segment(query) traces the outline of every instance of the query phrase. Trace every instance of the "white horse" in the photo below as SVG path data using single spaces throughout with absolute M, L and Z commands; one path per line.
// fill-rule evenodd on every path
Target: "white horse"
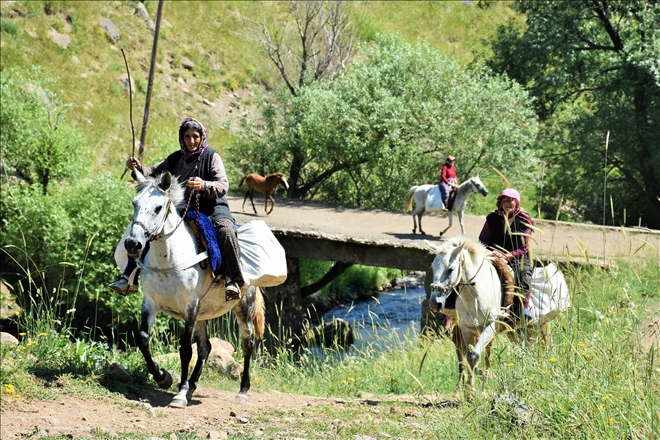
M 135 171 L 138 181 L 137 194 L 133 200 L 134 216 L 124 244 L 129 256 L 136 258 L 140 268 L 143 297 L 140 327 L 135 339 L 145 359 L 148 371 L 160 387 L 167 389 L 172 385 L 172 376 L 154 361 L 149 348 L 149 331 L 158 313 L 162 311 L 171 316 L 184 321 L 185 327 L 180 343 L 181 377 L 179 391 L 169 406 L 184 408 L 192 396 L 211 348 L 204 321 L 221 316 L 233 310 L 238 320 L 242 337 L 242 348 L 244 359 L 244 368 L 237 401 L 246 402 L 250 383 L 249 368 L 254 344 L 253 337 L 263 337 L 265 317 L 263 297 L 259 288 L 244 286 L 241 299 L 226 301 L 223 283 L 214 283 L 210 264 L 199 266 L 206 254 L 198 254 L 196 235 L 182 218 L 177 209 L 185 205 L 184 189 L 168 171 L 155 178 L 145 178 L 139 171 Z M 189 379 L 188 372 L 194 342 L 198 343 L 198 359 Z M 149 251 L 142 255 L 148 243 Z
M 491 365 L 491 347 L 496 333 L 505 332 L 512 342 L 533 342 L 539 335 L 543 337 L 542 342 L 548 341 L 550 336 L 550 319 L 540 318 L 524 323 L 520 320 L 514 320 L 501 308 L 503 297 L 501 277 L 492 262 L 494 258 L 488 249 L 478 241 L 463 235 L 445 241 L 438 246 L 427 241 L 426 243 L 436 255 L 431 267 L 434 273 L 431 288 L 432 292 L 429 301 L 430 308 L 436 312 L 442 312 L 450 295 L 455 292 L 457 296 L 455 306 L 458 319 L 457 330 L 453 330 L 452 337 L 459 360 L 459 385 L 465 378 L 465 367 L 469 368 L 469 387 L 474 388 L 474 372 L 484 350 L 486 350 L 486 371 Z
M 430 307 L 433 311 L 440 312 L 444 309 L 448 297 L 456 290 L 458 297 L 455 305 L 458 318 L 458 328 L 452 333 L 459 361 L 459 383 L 464 379 L 465 361 L 467 361 L 470 372 L 469 385 L 474 386 L 474 372 L 483 351 L 487 349 L 486 367 L 490 367 L 490 345 L 497 331 L 497 319 L 504 316 L 500 310 L 502 296 L 500 279 L 494 267 L 490 262 L 489 251 L 477 241 L 462 235 L 444 242 L 439 246 L 426 242 L 436 255 L 431 267 L 434 273 L 431 285 Z
M 448 211 L 449 225 L 439 235 L 441 236 L 452 227 L 454 213 L 458 213 L 459 222 L 461 227 L 461 233 L 465 233 L 463 221 L 463 215 L 468 197 L 472 193 L 478 193 L 484 196 L 488 196 L 488 191 L 477 175 L 460 184 L 456 191 L 456 196 L 451 210 Z M 411 213 L 414 223 L 413 234 L 415 234 L 417 229 L 416 215 L 419 220 L 419 229 L 421 234 L 425 234 L 422 228 L 422 217 L 426 211 L 425 207 L 425 203 L 429 190 L 436 185 L 424 184 L 426 185 L 414 186 L 409 190 L 406 201 L 406 211 L 411 211 L 413 198 L 415 201 L 415 208 Z

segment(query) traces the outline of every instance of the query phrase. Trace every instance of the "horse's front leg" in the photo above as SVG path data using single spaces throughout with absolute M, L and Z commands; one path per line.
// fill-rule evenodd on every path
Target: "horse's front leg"
M 441 237 L 452 227 L 453 221 L 453 211 L 449 211 L 448 215 L 449 225 L 444 230 L 439 233 L 440 237 Z
M 197 361 L 194 369 L 190 376 L 188 397 L 190 398 L 197 387 L 197 383 L 200 377 L 205 364 L 211 351 L 211 345 L 206 330 L 206 326 L 203 321 L 199 321 L 195 328 L 194 335 L 194 339 L 197 345 Z
M 174 397 L 169 406 L 173 407 L 182 408 L 186 407 L 190 396 L 188 395 L 190 388 L 188 377 L 188 371 L 192 355 L 192 346 L 195 329 L 197 325 L 197 316 L 199 309 L 199 301 L 196 301 L 189 309 L 186 313 L 184 331 L 180 341 L 181 380 L 178 394 Z
M 463 215 L 464 211 L 463 210 L 459 210 L 461 211 L 458 211 L 458 217 L 461 229 L 462 234 L 465 234 L 465 232 L 463 220 Z M 451 226 L 451 223 L 450 224 Z
M 494 338 L 496 330 L 496 322 L 492 321 L 484 329 L 480 335 L 474 347 L 468 351 L 468 362 L 471 368 L 474 370 L 481 356 L 482 351 L 485 349 L 487 350 L 487 357 L 488 355 L 489 346 Z
M 148 372 L 152 375 L 157 384 L 164 389 L 171 387 L 173 381 L 170 373 L 160 367 L 154 360 L 150 352 L 149 341 L 149 335 L 150 329 L 159 311 L 151 304 L 144 299 L 143 301 L 141 315 L 141 322 L 139 330 L 135 336 L 136 342 L 145 360 Z
M 272 211 L 274 209 L 275 201 L 272 195 L 268 194 L 266 197 L 266 214 L 269 215 Z M 268 203 L 269 199 L 271 203 L 271 207 L 269 211 L 268 209 Z

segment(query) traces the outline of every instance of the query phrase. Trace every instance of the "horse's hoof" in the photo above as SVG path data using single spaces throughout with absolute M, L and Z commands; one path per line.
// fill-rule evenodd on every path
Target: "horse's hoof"
M 156 381 L 159 387 L 164 389 L 168 389 L 172 386 L 173 382 L 173 380 L 171 374 L 167 371 L 165 369 L 161 368 L 160 370 L 161 374 L 165 376 L 161 381 Z
M 187 400 L 184 396 L 176 395 L 170 403 L 169 405 L 170 407 L 179 408 L 185 408 L 187 405 Z
M 235 396 L 234 401 L 236 403 L 243 404 L 247 404 L 248 402 L 248 396 L 245 394 L 240 393 Z

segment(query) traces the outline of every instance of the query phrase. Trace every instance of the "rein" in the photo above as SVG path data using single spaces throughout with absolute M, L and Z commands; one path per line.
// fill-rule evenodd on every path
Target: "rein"
M 482 261 L 479 267 L 473 276 L 469 279 L 463 282 L 459 281 L 453 288 L 456 292 L 458 296 L 465 286 L 474 286 L 475 284 L 474 280 L 479 273 L 482 268 L 486 258 L 482 258 Z M 463 261 L 461 261 L 460 267 L 462 272 L 465 273 L 465 269 L 463 267 Z M 461 256 L 462 260 L 464 258 Z
M 140 226 L 147 232 L 148 236 L 147 243 L 153 241 L 163 238 L 169 237 L 171 235 L 176 231 L 181 224 L 184 219 L 190 205 L 190 201 L 195 191 L 191 191 L 183 214 L 176 226 L 169 232 L 164 234 L 160 233 L 153 232 L 149 232 L 148 228 L 142 222 L 134 220 L 132 223 Z M 170 210 L 172 204 L 172 200 L 168 200 L 166 211 L 166 214 L 160 224 L 155 230 L 162 230 L 169 215 L 171 211 Z M 198 198 L 197 201 L 198 204 Z
M 151 268 L 146 266 L 142 260 L 142 255 L 136 259 L 136 263 L 139 268 L 149 271 L 164 273 L 178 271 L 189 268 L 199 263 L 208 258 L 208 253 L 205 251 L 198 254 L 187 261 L 171 267 L 163 268 Z M 191 191 L 184 212 L 176 226 L 169 232 L 164 234 L 149 233 L 148 243 L 149 242 L 168 237 L 175 232 L 184 220 L 190 206 L 191 198 L 196 191 Z M 197 225 L 199 224 L 199 198 L 197 194 L 195 198 L 196 203 L 197 215 L 196 219 Z M 168 210 L 161 223 L 163 226 L 170 212 L 169 211 L 172 201 L 168 200 L 167 210 Z M 198 244 L 198 248 L 201 248 L 201 238 L 198 227 L 196 233 Z M 132 222 L 141 226 L 146 231 L 148 231 L 144 224 L 138 221 Z

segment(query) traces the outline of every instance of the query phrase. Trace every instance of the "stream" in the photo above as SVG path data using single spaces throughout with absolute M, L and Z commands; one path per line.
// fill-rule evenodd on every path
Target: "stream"
M 380 293 L 377 298 L 373 298 L 369 300 L 357 302 L 329 310 L 323 316 L 324 322 L 331 322 L 333 317 L 343 319 L 349 322 L 355 334 L 355 343 L 351 350 L 379 349 L 380 350 L 393 347 L 399 343 L 414 340 L 419 333 L 421 318 L 421 305 L 426 296 L 425 288 L 404 288 Z

